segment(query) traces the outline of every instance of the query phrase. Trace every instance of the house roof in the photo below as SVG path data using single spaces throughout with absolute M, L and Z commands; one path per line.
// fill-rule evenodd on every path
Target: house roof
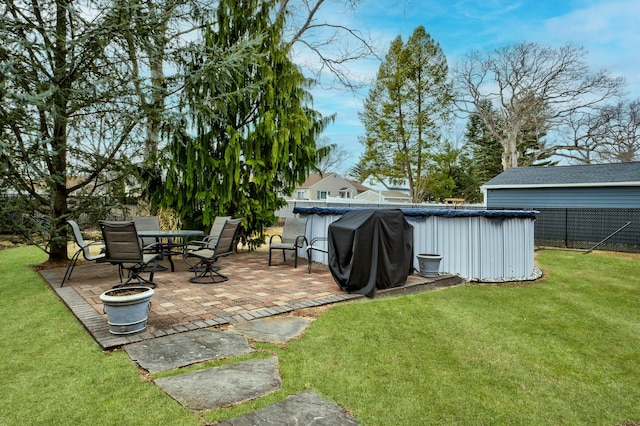
M 372 194 L 376 196 L 381 196 L 387 199 L 404 199 L 411 200 L 411 197 L 404 193 L 400 191 L 390 190 L 384 190 L 368 189 L 362 193 L 358 194 L 355 198 L 363 198 L 364 196 Z
M 392 179 L 385 177 L 380 177 L 374 174 L 370 174 L 363 182 L 368 188 L 376 190 L 394 190 L 409 193 L 409 184 L 408 179 Z
M 327 173 L 322 175 L 318 174 L 308 174 L 307 178 L 303 184 L 298 187 L 300 188 L 309 188 L 324 179 L 333 175 L 333 173 Z
M 321 175 L 319 174 L 310 174 L 302 185 L 301 185 L 296 188 L 306 189 L 311 187 L 321 181 L 330 177 L 335 176 L 342 179 L 350 184 L 355 187 L 358 193 L 364 192 L 369 189 L 369 188 L 358 182 L 348 179 L 342 177 L 334 173 L 326 173 Z M 349 187 L 344 187 L 340 189 L 346 189 Z
M 370 188 L 356 181 L 350 179 L 346 179 L 347 181 L 355 187 L 358 193 L 361 193 L 366 191 L 370 189 Z
M 511 168 L 490 180 L 483 187 L 488 188 L 541 187 L 565 187 L 614 186 L 640 186 L 640 162 L 632 162 L 630 163 L 600 164 L 565 166 L 531 167 Z

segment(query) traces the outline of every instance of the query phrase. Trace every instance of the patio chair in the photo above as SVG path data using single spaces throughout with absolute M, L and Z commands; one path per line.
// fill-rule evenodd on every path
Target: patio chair
M 211 227 L 209 235 L 205 237 L 202 241 L 196 242 L 199 243 L 195 245 L 187 244 L 187 250 L 195 250 L 203 247 L 201 243 L 205 243 L 208 248 L 214 249 L 221 234 L 224 227 L 226 221 L 231 219 L 231 216 L 219 216 L 215 218 L 214 222 Z
M 282 235 L 271 235 L 269 242 L 269 266 L 272 266 L 272 250 L 282 250 L 283 256 L 283 260 L 286 261 L 286 250 L 294 250 L 294 267 L 297 268 L 298 260 L 298 249 L 308 244 L 306 237 L 306 230 L 307 218 L 286 218 L 285 221 Z M 276 236 L 281 240 L 277 242 L 273 241 Z
M 158 231 L 161 229 L 160 225 L 159 216 L 137 216 L 132 219 L 135 225 L 137 231 Z M 158 242 L 156 238 L 150 237 L 141 237 L 140 240 L 143 248 L 150 246 L 154 248 L 159 247 L 155 244 Z
M 190 265 L 190 269 L 194 271 L 195 276 L 190 278 L 189 282 L 201 284 L 207 284 L 223 282 L 228 280 L 228 277 L 218 272 L 220 268 L 213 264 L 221 257 L 227 256 L 234 253 L 235 240 L 238 232 L 241 219 L 231 219 L 226 220 L 214 248 L 211 248 L 208 241 L 192 242 L 185 248 L 184 255 L 185 262 Z M 197 263 L 192 263 L 195 259 Z
M 205 236 L 203 240 L 194 242 L 193 244 L 188 244 L 186 248 L 187 251 L 191 251 L 206 247 L 214 250 L 220 236 L 226 221 L 231 219 L 231 216 L 217 216 L 214 220 L 214 222 L 211 227 L 209 235 Z M 190 266 L 189 269 L 191 272 L 195 266 Z M 220 269 L 216 266 L 213 266 L 214 269 Z
M 316 251 L 323 253 L 328 254 L 328 237 L 315 237 L 310 240 L 306 250 L 307 254 L 308 264 L 308 273 L 311 274 L 312 265 L 313 259 L 312 261 L 313 252 Z
M 91 246 L 100 245 L 104 246 L 103 241 L 94 241 L 87 244 L 84 239 L 78 224 L 73 220 L 68 220 L 67 223 L 71 227 L 74 239 L 76 244 L 79 248 L 72 257 L 66 271 L 61 284 L 61 288 L 67 280 L 70 280 L 73 270 L 81 253 L 82 253 L 86 261 L 103 261 L 105 257 L 105 253 L 93 254 L 89 251 Z
M 121 284 L 114 286 L 114 288 L 121 287 L 128 285 L 131 281 L 135 280 L 138 284 L 155 288 L 156 284 L 152 281 L 158 266 L 158 261 L 161 256 L 160 252 L 145 253 L 140 245 L 135 223 L 132 221 L 121 222 L 117 221 L 100 221 L 99 223 L 105 244 L 106 252 L 105 261 L 119 266 L 119 271 Z M 139 275 L 144 272 L 145 268 L 152 264 L 148 280 Z M 128 276 L 125 282 L 122 282 L 123 274 L 123 270 L 128 270 Z M 154 247 L 148 246 L 151 250 Z

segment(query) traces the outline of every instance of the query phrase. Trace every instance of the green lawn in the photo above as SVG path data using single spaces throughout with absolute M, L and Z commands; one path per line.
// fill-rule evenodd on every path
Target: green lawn
M 537 253 L 546 278 L 534 283 L 499 285 L 470 285 L 422 294 L 338 305 L 317 319 L 302 338 L 282 348 L 260 343 L 258 349 L 279 355 L 284 390 L 247 404 L 203 414 L 206 422 L 231 417 L 283 399 L 289 394 L 312 389 L 354 413 L 362 425 L 487 424 L 556 424 L 615 425 L 640 419 L 640 256 L 588 254 L 552 250 Z M 0 314 L 4 322 L 0 332 L 0 424 L 18 425 L 29 424 L 202 424 L 200 416 L 190 413 L 143 378 L 124 352 L 103 353 L 38 275 L 23 265 L 43 262 L 44 256 L 32 247 L 0 251 Z

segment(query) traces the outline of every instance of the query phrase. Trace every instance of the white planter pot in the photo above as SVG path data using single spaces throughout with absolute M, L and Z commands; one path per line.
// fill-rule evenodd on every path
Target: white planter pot
M 417 255 L 419 266 L 419 274 L 424 277 L 432 278 L 437 277 L 439 273 L 440 263 L 442 259 L 442 255 L 426 253 L 422 253 Z
M 107 315 L 108 322 L 111 334 L 130 334 L 145 330 L 150 306 L 150 300 L 154 293 L 154 290 L 148 287 L 122 287 L 105 291 L 99 296 L 104 305 L 104 311 Z

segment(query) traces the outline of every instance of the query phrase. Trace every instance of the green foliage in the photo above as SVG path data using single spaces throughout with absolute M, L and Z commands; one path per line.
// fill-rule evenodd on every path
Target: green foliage
M 310 107 L 311 99 L 307 89 L 309 83 L 288 57 L 281 41 L 284 15 L 276 19 L 273 13 L 275 2 L 257 0 L 219 2 L 216 28 L 207 27 L 204 37 L 205 43 L 201 50 L 194 50 L 188 64 L 184 94 L 181 100 L 184 111 L 183 120 L 169 129 L 170 141 L 160 162 L 166 171 L 165 183 L 153 194 L 154 205 L 173 207 L 189 223 L 196 223 L 208 227 L 218 214 L 243 218 L 241 239 L 252 247 L 263 243 L 263 228 L 276 222 L 274 212 L 285 203 L 280 194 L 291 193 L 297 183 L 302 183 L 318 159 L 314 141 L 329 121 Z
M 495 113 L 489 100 L 483 100 L 480 104 L 481 114 L 471 114 L 467 123 L 467 130 L 465 135 L 470 153 L 477 166 L 477 175 L 480 186 L 499 174 L 503 172 L 502 161 L 502 144 L 487 128 L 485 122 L 482 117 L 494 115 Z
M 19 195 L 13 214 L 28 217 L 44 218 L 48 227 L 38 227 L 38 223 L 28 223 L 19 229 L 22 234 L 48 251 L 52 259 L 66 259 L 66 220 L 77 211 L 69 199 L 73 195 L 90 196 L 109 195 L 111 183 L 121 181 L 130 173 L 128 167 L 135 151 L 135 131 L 140 116 L 132 99 L 131 73 L 117 41 L 123 31 L 117 5 L 110 3 L 82 2 L 56 0 L 44 2 L 4 2 L 0 16 L 0 38 L 3 43 L 0 54 L 0 154 L 1 188 Z M 90 213 L 97 213 L 101 209 L 93 209 Z
M 399 36 L 393 41 L 387 54 L 379 69 L 375 85 L 370 91 L 364 105 L 364 111 L 359 114 L 365 128 L 365 151 L 360 168 L 371 171 L 390 178 L 408 179 L 413 202 L 421 202 L 427 194 L 428 180 L 432 152 L 438 145 L 441 127 L 448 122 L 452 103 L 452 87 L 448 77 L 448 68 L 446 59 L 438 43 L 437 44 L 421 25 L 414 32 L 405 45 Z

